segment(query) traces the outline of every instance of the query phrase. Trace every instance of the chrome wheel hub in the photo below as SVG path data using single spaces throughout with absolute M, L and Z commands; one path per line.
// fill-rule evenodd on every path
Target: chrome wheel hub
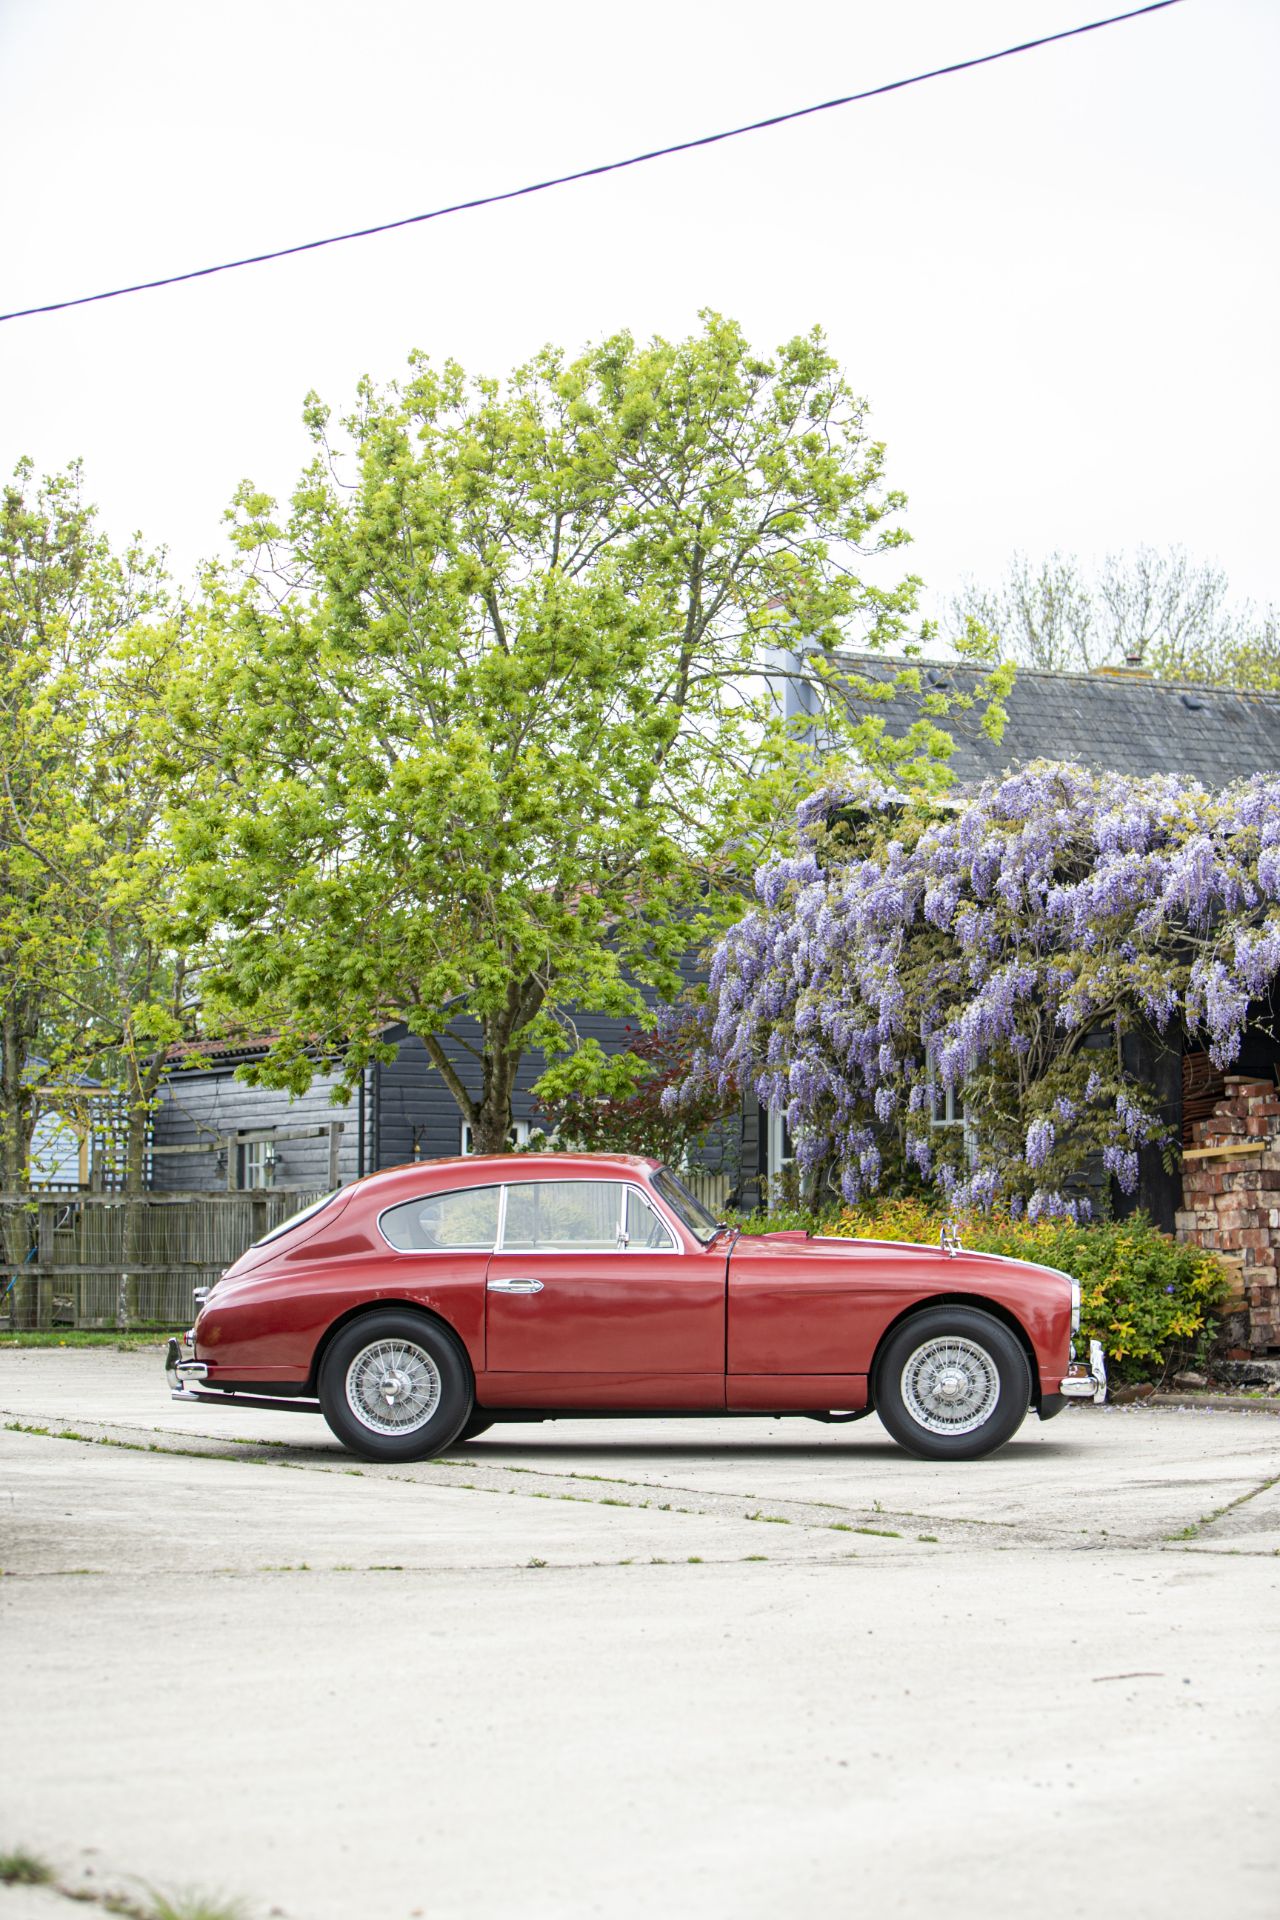
M 957 1436 L 971 1433 L 989 1420 L 998 1402 L 1000 1390 L 999 1370 L 992 1356 L 974 1340 L 954 1336 L 926 1341 L 910 1355 L 902 1372 L 900 1384 L 904 1408 L 915 1423 L 931 1433 Z
M 383 1435 L 404 1435 L 420 1430 L 433 1417 L 441 1397 L 441 1378 L 432 1358 L 424 1349 L 409 1341 L 381 1341 L 358 1352 L 348 1369 L 345 1390 L 347 1403 L 354 1417 L 369 1430 Z

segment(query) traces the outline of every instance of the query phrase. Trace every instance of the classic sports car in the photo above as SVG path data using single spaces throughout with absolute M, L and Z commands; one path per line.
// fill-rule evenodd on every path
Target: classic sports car
M 1096 1343 L 1088 1366 L 1074 1362 L 1071 1338 L 1079 1319 L 1079 1288 L 1067 1274 L 962 1248 L 946 1229 L 938 1248 L 780 1232 L 748 1236 L 717 1222 L 669 1169 L 652 1160 L 629 1156 L 547 1154 L 431 1161 L 380 1172 L 339 1190 L 272 1230 L 198 1298 L 198 1318 L 182 1344 L 171 1340 L 167 1364 L 177 1400 L 318 1410 L 350 1451 L 382 1462 L 427 1458 L 500 1422 L 580 1415 L 799 1414 L 822 1420 L 853 1420 L 875 1411 L 892 1436 L 913 1453 L 935 1459 L 977 1459 L 1007 1442 L 1032 1407 L 1045 1420 L 1071 1398 L 1102 1397 L 1106 1372 Z

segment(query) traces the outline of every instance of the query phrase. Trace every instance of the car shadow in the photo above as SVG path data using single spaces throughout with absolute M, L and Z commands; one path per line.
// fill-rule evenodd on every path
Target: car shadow
M 747 1439 L 740 1441 L 683 1439 L 674 1437 L 666 1441 L 552 1440 L 522 1441 L 515 1436 L 489 1433 L 447 1449 L 441 1459 L 493 1460 L 496 1465 L 504 1454 L 547 1460 L 575 1461 L 608 1459 L 653 1460 L 694 1457 L 700 1459 L 781 1458 L 819 1461 L 830 1459 L 834 1450 L 830 1442 Z M 869 1459 L 898 1459 L 905 1465 L 953 1465 L 969 1469 L 983 1465 L 983 1461 L 942 1462 L 918 1460 L 888 1438 L 869 1435 L 861 1436 L 847 1454 Z M 1038 1443 L 1034 1451 L 1037 1460 L 1067 1457 L 1074 1451 L 1069 1445 L 1045 1440 Z M 999 1460 L 1020 1445 L 1017 1435 L 990 1459 Z

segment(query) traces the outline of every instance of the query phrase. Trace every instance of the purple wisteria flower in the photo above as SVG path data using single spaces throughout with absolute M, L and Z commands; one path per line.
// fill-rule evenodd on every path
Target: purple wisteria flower
M 1139 1177 L 1139 1157 L 1137 1153 L 1109 1143 L 1103 1148 L 1102 1159 L 1105 1167 L 1116 1179 L 1124 1193 L 1131 1194 L 1136 1191 Z
M 852 1200 L 909 1166 L 945 1195 L 985 1205 L 1000 1192 L 1035 1217 L 1079 1217 L 1083 1201 L 1069 1196 L 1092 1153 L 1128 1192 L 1136 1186 L 1138 1148 L 1168 1137 L 1150 1093 L 1129 1079 L 1124 1035 L 1184 1030 L 1224 1066 L 1238 1055 L 1244 1032 L 1280 974 L 1280 777 L 1261 776 L 1215 794 L 1172 775 L 1138 780 L 1042 763 L 984 786 L 962 810 L 931 817 L 875 781 L 836 778 L 800 808 L 793 850 L 760 870 L 756 904 L 722 940 L 712 960 L 712 1044 L 697 1071 L 707 1079 L 755 1087 L 764 1103 L 786 1112 L 802 1163 L 832 1178 Z
M 1051 1121 L 1043 1116 L 1034 1120 L 1027 1130 L 1025 1141 L 1025 1159 L 1029 1167 L 1039 1169 L 1045 1164 L 1055 1144 L 1055 1130 Z

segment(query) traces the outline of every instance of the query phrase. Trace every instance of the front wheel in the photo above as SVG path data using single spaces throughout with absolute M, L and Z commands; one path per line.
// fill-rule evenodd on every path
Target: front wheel
M 452 1444 L 472 1412 L 473 1379 L 464 1353 L 454 1336 L 438 1323 L 410 1310 L 384 1309 L 361 1316 L 338 1333 L 322 1362 L 318 1383 L 321 1408 L 328 1425 L 345 1448 L 366 1459 L 389 1462 L 431 1458 Z
M 1026 1356 L 1016 1336 L 997 1319 L 978 1309 L 946 1306 L 925 1310 L 912 1316 L 891 1335 L 876 1366 L 876 1410 L 892 1438 L 918 1457 L 936 1460 L 968 1460 L 986 1456 L 1006 1443 L 1022 1423 L 1030 1406 L 1031 1380 Z
M 477 1409 L 472 1413 L 456 1438 L 459 1443 L 467 1442 L 478 1437 L 489 1430 L 495 1424 L 492 1417 Z

